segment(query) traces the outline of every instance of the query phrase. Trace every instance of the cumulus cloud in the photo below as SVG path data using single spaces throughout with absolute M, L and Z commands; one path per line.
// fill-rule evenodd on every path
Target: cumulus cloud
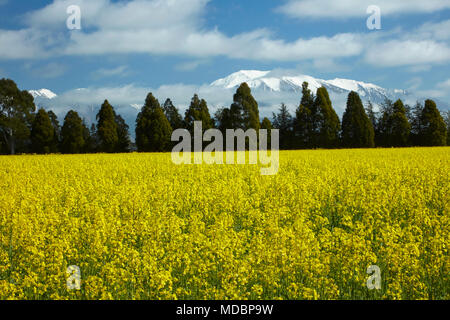
M 223 56 L 234 59 L 244 59 L 268 62 L 307 62 L 317 70 L 321 67 L 343 70 L 340 61 L 345 58 L 351 58 L 381 67 L 405 66 L 413 71 L 448 62 L 450 58 L 450 20 L 434 23 L 426 23 L 414 30 L 364 33 L 341 33 L 329 36 L 319 36 L 288 41 L 278 38 L 269 29 L 259 29 L 228 35 L 215 28 L 205 28 L 206 6 L 210 0 L 138 0 L 122 1 L 102 0 L 55 0 L 48 5 L 25 15 L 26 28 L 19 30 L 0 30 L 0 59 L 36 59 L 63 56 L 104 56 L 114 54 L 138 54 L 183 56 L 193 60 L 174 67 L 178 70 L 187 71 L 197 68 L 199 64 L 213 57 Z M 354 15 L 360 11 L 364 14 L 368 4 L 372 4 L 372 0 L 313 0 L 291 0 L 279 9 L 283 12 L 301 12 L 305 15 L 317 16 L 321 13 L 336 15 Z M 407 0 L 394 1 L 378 0 L 384 14 L 391 14 L 403 12 L 432 12 L 450 7 L 450 1 L 431 0 L 427 1 Z M 82 30 L 70 31 L 66 29 L 67 9 L 68 5 L 79 5 L 81 9 Z M 123 71 L 118 69 L 98 71 L 101 76 L 118 75 Z
M 289 0 L 277 9 L 277 11 L 293 18 L 333 18 L 337 19 L 363 17 L 367 16 L 367 8 L 371 5 L 375 5 L 379 6 L 383 15 L 396 15 L 416 13 L 430 13 L 450 8 L 450 2 L 447 0 L 429 0 L 425 1 L 421 0 L 379 0 L 375 1 L 371 0 Z
M 45 56 L 72 55 L 93 55 L 143 53 L 157 55 L 183 55 L 198 58 L 204 58 L 216 56 L 226 56 L 230 58 L 278 61 L 293 61 L 317 58 L 323 59 L 354 56 L 360 54 L 363 48 L 360 36 L 352 34 L 339 34 L 329 37 L 302 38 L 289 42 L 275 38 L 268 29 L 259 29 L 228 36 L 216 29 L 208 29 L 203 26 L 203 20 L 208 0 L 138 0 L 114 2 L 107 0 L 90 1 L 82 0 L 57 0 L 41 9 L 28 13 L 25 20 L 29 28 L 17 31 L 0 30 L 0 47 L 10 48 L 0 52 L 0 58 L 6 59 L 19 58 L 39 58 Z M 69 5 L 80 5 L 82 20 L 82 30 L 70 32 L 65 28 L 65 22 L 68 16 L 66 10 Z
M 378 43 L 374 45 L 367 51 L 366 59 L 370 64 L 388 67 L 398 66 L 402 66 L 444 63 L 450 60 L 450 48 L 446 43 L 442 43 L 431 40 L 392 40 L 384 43 Z

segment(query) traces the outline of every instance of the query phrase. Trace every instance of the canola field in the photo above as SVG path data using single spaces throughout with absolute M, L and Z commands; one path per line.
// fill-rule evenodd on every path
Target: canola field
M 0 157 L 0 299 L 327 299 L 450 299 L 449 262 L 449 224 L 450 148 L 445 148 L 418 149 L 299 151 L 280 152 L 280 172 L 273 176 L 262 176 L 256 165 L 173 165 L 170 154 L 80 155 L 19 156 Z M 381 289 L 368 290 L 368 266 L 379 266 L 381 273 Z M 79 267 L 80 290 L 67 287 L 69 265 Z

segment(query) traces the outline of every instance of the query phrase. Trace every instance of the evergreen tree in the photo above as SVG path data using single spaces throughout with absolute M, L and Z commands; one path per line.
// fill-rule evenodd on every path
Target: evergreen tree
M 58 152 L 61 138 L 61 128 L 58 119 L 56 115 L 52 110 L 48 111 L 48 115 L 50 119 L 53 129 L 54 133 L 53 137 L 54 137 L 51 148 L 51 152 L 55 153 Z
M 374 147 L 374 131 L 373 126 L 366 114 L 361 100 L 357 92 L 352 91 L 348 97 L 347 105 L 342 122 L 342 143 L 344 147 L 351 148 L 370 148 Z
M 185 121 L 184 119 L 186 129 L 188 129 L 193 134 L 194 124 L 195 121 L 202 121 L 202 126 L 203 132 L 214 127 L 213 119 L 211 118 L 207 104 L 207 102 L 203 99 L 200 100 L 197 94 L 195 94 L 191 101 L 191 103 L 185 114 Z
M 272 124 L 268 118 L 266 117 L 265 117 L 262 122 L 260 126 L 260 129 L 267 130 L 267 146 L 271 146 L 271 131 L 273 128 Z
M 129 152 L 131 147 L 131 143 L 129 131 L 129 127 L 126 123 L 125 121 L 120 115 L 116 114 L 115 119 L 116 124 L 117 126 L 117 130 L 118 142 L 116 146 L 116 150 L 115 151 L 119 153 L 125 153 Z
M 421 119 L 423 108 L 423 106 L 419 103 L 421 102 L 417 102 L 415 106 L 412 108 L 410 113 L 409 114 L 409 119 L 408 119 L 411 125 L 410 141 L 413 146 L 421 146 L 420 135 L 421 130 L 422 132 Z
M 445 118 L 445 120 L 447 128 L 447 146 L 450 146 L 450 111 L 449 109 L 446 113 Z
M 365 110 L 366 110 L 366 113 L 374 129 L 375 135 L 375 142 L 377 145 L 377 141 L 378 123 L 378 114 L 379 113 L 375 112 L 373 105 L 371 101 L 369 101 Z
M 84 147 L 83 147 L 81 152 L 84 153 L 94 153 L 98 151 L 97 147 L 98 147 L 97 143 L 96 142 L 96 136 L 91 135 L 92 127 L 89 129 L 85 119 L 83 119 L 82 124 L 82 126 L 83 138 L 85 142 Z
M 40 109 L 34 118 L 31 133 L 32 149 L 35 153 L 42 154 L 47 154 L 52 152 L 52 148 L 54 143 L 54 136 L 55 132 L 48 114 L 44 109 Z
M 230 108 L 221 108 L 217 110 L 214 117 L 214 121 L 218 129 L 225 135 L 226 133 L 226 129 L 235 129 L 242 128 L 242 124 L 240 111 L 237 105 L 233 104 Z
M 145 104 L 137 117 L 136 124 L 136 144 L 139 152 L 167 152 L 171 145 L 171 139 L 172 129 L 168 120 L 164 113 L 164 111 L 161 107 L 157 99 L 150 92 L 146 99 Z
M 447 138 L 447 130 L 446 125 L 439 111 L 436 106 L 436 103 L 432 100 L 426 100 L 425 105 L 422 111 L 421 118 L 421 130 L 419 134 L 419 138 L 421 145 L 426 146 L 445 146 Z
M 247 130 L 251 128 L 257 131 L 260 129 L 260 124 L 259 109 L 257 101 L 254 98 L 251 93 L 251 90 L 247 83 L 242 83 L 236 92 L 233 98 L 233 103 L 230 109 L 231 113 L 237 115 L 239 114 L 240 124 L 237 128 L 242 128 L 243 130 Z
M 98 122 L 97 127 L 97 135 L 99 143 L 99 150 L 103 152 L 111 153 L 116 151 L 119 140 L 118 135 L 118 130 L 116 120 L 116 115 L 113 107 L 109 104 L 108 100 L 105 100 L 98 113 L 96 118 Z
M 312 138 L 315 133 L 314 123 L 315 119 L 315 98 L 311 91 L 307 82 L 302 83 L 302 98 L 299 106 L 296 111 L 296 116 L 294 122 L 294 126 L 295 148 L 309 148 L 313 147 L 313 142 Z
M 286 106 L 283 102 L 279 109 L 278 114 L 273 113 L 273 127 L 279 130 L 280 142 L 280 150 L 287 150 L 293 147 L 293 119 Z
M 173 130 L 177 130 L 178 129 L 183 128 L 183 121 L 182 117 L 179 112 L 179 110 L 175 107 L 170 99 L 167 99 L 163 106 L 164 112 Z
M 33 121 L 33 114 L 36 109 L 33 96 L 26 91 L 19 90 L 15 82 L 9 79 L 0 79 L 0 133 L 2 136 L 4 142 L 8 147 L 10 154 L 15 154 L 17 148 L 24 148 L 29 138 L 31 125 Z
M 320 87 L 317 91 L 315 102 L 315 106 L 317 106 L 313 109 L 317 112 L 317 116 L 315 117 L 317 121 L 316 125 L 317 129 L 316 137 L 314 137 L 315 145 L 316 147 L 325 148 L 334 148 L 338 147 L 339 143 L 340 121 L 338 116 L 332 106 L 331 100 L 328 93 L 327 89 L 324 87 Z
M 387 138 L 389 148 L 390 147 L 405 147 L 409 145 L 409 139 L 411 130 L 411 126 L 406 115 L 406 110 L 404 106 L 402 101 L 399 99 L 394 103 L 392 112 L 389 116 L 389 131 L 388 129 L 389 134 Z
M 70 110 L 67 114 L 64 120 L 63 126 L 61 130 L 62 139 L 61 144 L 61 152 L 68 154 L 74 154 L 83 153 L 85 146 L 85 127 L 82 120 L 79 116 L 77 112 Z

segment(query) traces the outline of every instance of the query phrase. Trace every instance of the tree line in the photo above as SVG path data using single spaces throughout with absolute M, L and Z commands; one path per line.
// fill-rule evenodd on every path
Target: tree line
M 162 106 L 150 92 L 136 120 L 136 144 L 131 143 L 128 125 L 109 102 L 105 100 L 96 117 L 96 123 L 89 127 L 76 111 L 71 110 L 67 113 L 61 126 L 55 113 L 42 109 L 36 110 L 33 97 L 29 92 L 20 90 L 14 81 L 9 79 L 0 79 L 0 154 L 31 153 L 43 154 L 56 153 L 72 154 L 101 152 L 108 153 L 124 153 L 136 150 L 140 152 L 163 152 L 170 151 L 175 143 L 171 141 L 172 132 L 177 129 L 188 129 L 192 134 L 195 121 L 201 121 L 203 130 L 217 128 L 225 134 L 227 129 L 253 129 L 257 131 L 261 129 L 278 129 L 280 133 L 280 149 L 357 148 L 423 146 L 441 146 L 450 145 L 450 111 L 447 111 L 444 119 L 433 100 L 426 100 L 423 106 L 419 101 L 413 108 L 405 104 L 400 100 L 393 102 L 387 99 L 382 105 L 380 111 L 376 112 L 370 102 L 365 108 L 357 92 L 349 93 L 346 109 L 341 120 L 336 113 L 326 88 L 321 86 L 315 94 L 310 90 L 307 82 L 303 83 L 301 100 L 294 116 L 290 114 L 285 104 L 281 104 L 277 114 L 273 113 L 272 120 L 265 118 L 260 121 L 258 104 L 246 83 L 242 83 L 234 95 L 233 102 L 229 108 L 221 108 L 211 117 L 206 101 L 195 94 L 183 117 L 169 98 Z

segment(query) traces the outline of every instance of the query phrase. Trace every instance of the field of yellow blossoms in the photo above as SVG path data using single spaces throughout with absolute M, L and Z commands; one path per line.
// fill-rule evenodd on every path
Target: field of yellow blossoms
M 304 151 L 280 152 L 280 172 L 273 176 L 262 176 L 257 165 L 173 165 L 170 154 L 12 156 L 0 158 L 0 299 L 450 299 L 449 240 L 450 148 L 423 149 Z M 373 264 L 381 269 L 381 290 L 369 290 L 367 268 Z M 67 284 L 69 266 L 79 266 L 81 282 L 80 290 L 70 289 Z

